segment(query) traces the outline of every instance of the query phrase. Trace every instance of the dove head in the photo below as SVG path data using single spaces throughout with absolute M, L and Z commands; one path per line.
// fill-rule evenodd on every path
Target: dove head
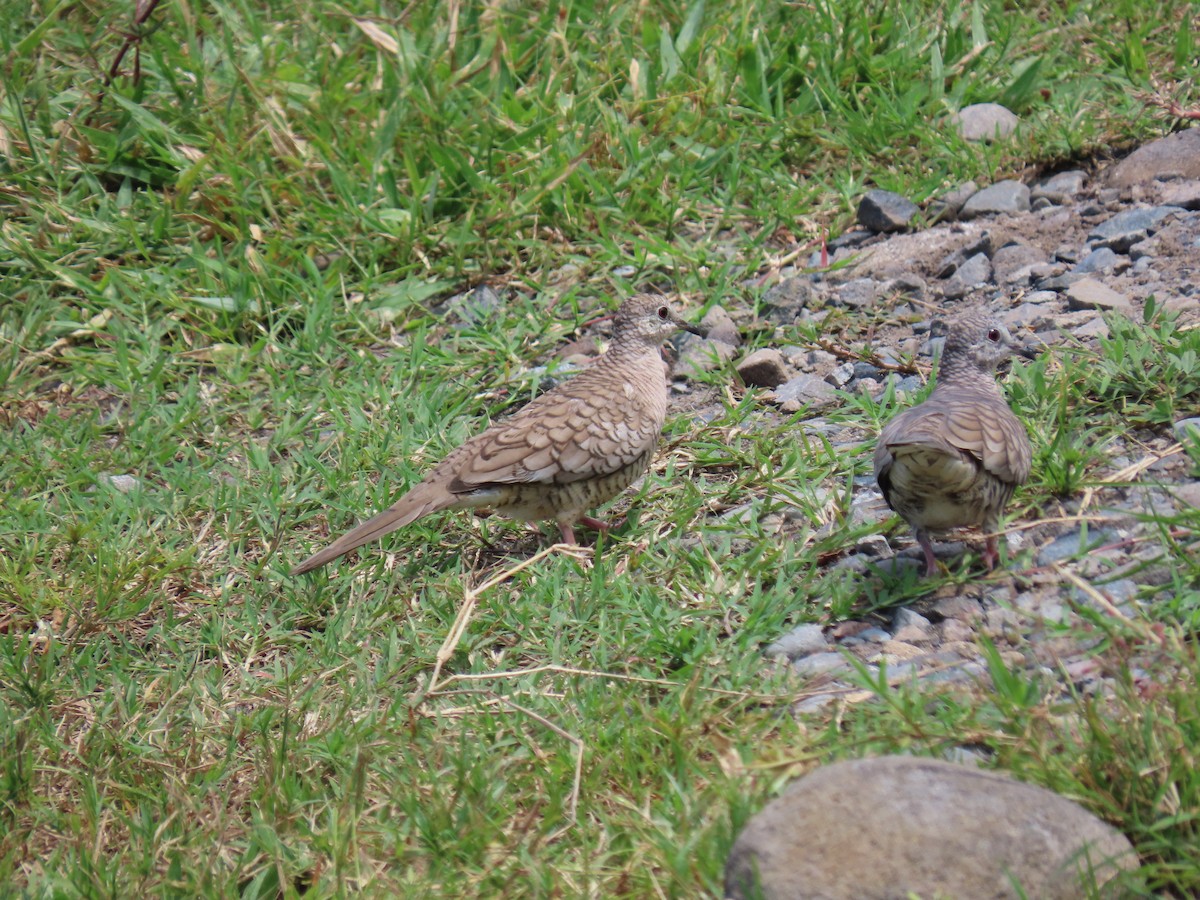
M 638 295 L 625 301 L 615 315 L 615 339 L 617 343 L 633 342 L 659 346 L 674 332 L 681 329 L 702 336 L 706 333 L 704 329 L 686 322 L 675 313 L 665 298 L 651 295 Z
M 948 327 L 942 361 L 942 369 L 952 371 L 972 370 L 994 376 L 999 364 L 1024 349 L 1022 344 L 1012 335 L 1004 324 L 994 317 L 984 314 L 970 314 L 951 321 Z

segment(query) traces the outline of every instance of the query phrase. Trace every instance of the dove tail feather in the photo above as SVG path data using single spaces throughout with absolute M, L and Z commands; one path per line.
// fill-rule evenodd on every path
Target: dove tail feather
M 426 482 L 418 485 L 387 509 L 362 523 L 292 569 L 290 574 L 294 576 L 309 572 L 356 548 L 375 540 L 426 515 L 453 506 L 460 499 L 443 487 Z

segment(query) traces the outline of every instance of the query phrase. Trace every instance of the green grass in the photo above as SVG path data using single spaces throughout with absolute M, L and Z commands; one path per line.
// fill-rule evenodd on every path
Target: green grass
M 871 183 L 922 199 L 970 177 L 983 182 L 1162 132 L 1133 94 L 1156 76 L 1196 103 L 1194 7 L 1186 3 L 942 4 L 920 2 L 308 5 L 164 2 L 136 29 L 127 4 L 9 3 L 0 13 L 0 339 L 0 485 L 0 884 L 31 896 L 332 896 L 360 889 L 374 896 L 719 896 L 722 861 L 739 826 L 790 778 L 818 762 L 870 753 L 987 745 L 1000 766 L 1076 798 L 1129 834 L 1143 854 L 1146 888 L 1183 897 L 1199 888 L 1196 674 L 1196 516 L 1151 522 L 1172 573 L 1157 623 L 1095 622 L 1123 689 L 1103 701 L 992 674 L 997 688 L 936 692 L 876 680 L 864 700 L 799 722 L 788 713 L 798 685 L 762 660 L 761 647 L 798 621 L 831 620 L 912 600 L 931 585 L 864 579 L 824 565 L 887 525 L 851 523 L 850 484 L 869 469 L 869 437 L 897 400 L 849 400 L 833 414 L 864 436 L 856 450 L 796 439 L 805 415 L 777 422 L 711 376 L 726 409 L 714 422 L 672 421 L 665 454 L 629 506 L 632 521 L 586 556 L 538 552 L 546 544 L 511 523 L 453 513 L 417 523 L 311 579 L 283 574 L 325 537 L 384 504 L 447 449 L 537 391 L 533 368 L 628 292 L 653 286 L 681 293 L 689 311 L 761 302 L 746 280 L 826 227 L 838 233 Z M 1197 401 L 1195 332 L 1160 316 L 1106 342 L 1098 357 L 1051 356 L 1013 373 L 1010 395 L 1038 439 L 1038 474 L 1013 509 L 1024 521 L 1076 500 L 1110 471 L 1105 443 L 1131 422 L 1157 436 Z M 1009 104 L 1030 126 L 1021 146 L 966 146 L 940 122 L 945 110 L 990 99 Z M 479 323 L 453 328 L 430 306 L 482 282 L 502 293 L 504 305 Z M 438 653 L 468 597 L 477 604 L 438 669 Z M 765 529 L 763 516 L 791 507 L 786 540 Z M 718 511 L 749 503 L 753 514 L 721 519 Z M 132 34 L 118 77 L 105 76 Z

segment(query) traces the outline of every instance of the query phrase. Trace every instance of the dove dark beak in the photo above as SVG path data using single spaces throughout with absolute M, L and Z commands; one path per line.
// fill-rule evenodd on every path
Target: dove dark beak
M 1019 342 L 1014 350 L 1014 354 L 1024 359 L 1035 360 L 1048 345 L 1043 341 L 1033 336 L 1032 338 Z

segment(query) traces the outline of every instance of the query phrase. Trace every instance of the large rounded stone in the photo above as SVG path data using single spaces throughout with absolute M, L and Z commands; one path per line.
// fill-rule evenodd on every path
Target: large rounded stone
M 966 141 L 993 141 L 1008 137 L 1016 130 L 1020 121 L 1018 117 L 1004 106 L 993 103 L 982 103 L 969 106 L 951 115 L 951 122 Z
M 726 896 L 735 900 L 901 900 L 906 897 L 1003 898 L 1034 897 L 1049 900 L 1087 897 L 1087 878 L 1101 884 L 1138 863 L 1126 837 L 1076 804 L 1048 790 L 1017 781 L 1005 775 L 931 759 L 907 757 L 885 757 L 836 763 L 820 768 L 795 783 L 751 819 L 737 839 L 726 865 Z
M 968 199 L 959 212 L 959 219 L 966 220 L 986 216 L 1023 213 L 1030 210 L 1030 192 L 1029 187 L 1018 181 L 1012 180 L 1004 180 L 984 188 Z
M 775 388 L 788 380 L 788 368 L 781 352 L 774 348 L 762 348 L 752 352 L 737 365 L 737 372 L 748 386 Z
M 884 233 L 904 230 L 920 211 L 919 207 L 906 197 L 889 191 L 875 189 L 868 192 L 860 201 L 857 216 L 858 223 L 871 231 Z
M 1142 146 L 1108 170 L 1105 181 L 1112 187 L 1125 187 L 1164 178 L 1200 178 L 1200 127 L 1195 127 L 1172 134 Z

